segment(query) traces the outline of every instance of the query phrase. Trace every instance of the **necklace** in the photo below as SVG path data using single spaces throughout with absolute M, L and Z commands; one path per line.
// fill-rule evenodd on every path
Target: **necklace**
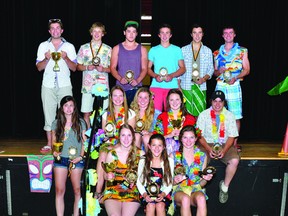
M 218 128 L 217 124 L 215 111 L 211 108 L 210 110 L 210 114 L 212 121 L 212 134 L 214 141 L 214 143 L 220 142 L 218 143 L 222 143 L 220 144 L 224 143 L 225 131 L 225 127 L 224 120 L 225 122 L 225 117 L 223 113 L 223 109 L 219 116 L 220 121 L 219 126 Z M 219 134 L 218 132 L 219 129 Z

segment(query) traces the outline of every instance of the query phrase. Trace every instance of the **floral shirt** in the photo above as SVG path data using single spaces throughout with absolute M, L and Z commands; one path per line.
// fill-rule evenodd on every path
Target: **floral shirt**
M 91 89 L 94 84 L 99 83 L 104 84 L 108 87 L 106 88 L 109 89 L 109 86 L 108 73 L 104 72 L 98 72 L 95 68 L 95 70 L 88 71 L 83 71 L 82 86 L 81 92 L 84 93 L 91 93 Z M 103 43 L 99 51 L 99 53 L 98 50 L 100 46 L 95 43 L 92 43 L 92 47 L 94 55 L 94 57 L 98 51 L 97 55 L 101 60 L 100 65 L 106 68 L 110 66 L 110 62 L 112 49 L 111 47 Z M 78 52 L 77 57 L 77 63 L 79 64 L 88 65 L 92 65 L 92 61 L 93 55 L 91 51 L 90 42 L 81 46 Z

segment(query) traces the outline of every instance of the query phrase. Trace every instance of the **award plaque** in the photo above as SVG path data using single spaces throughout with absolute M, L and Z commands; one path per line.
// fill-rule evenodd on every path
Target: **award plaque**
M 160 192 L 160 190 L 158 184 L 154 182 L 150 182 L 147 187 L 147 191 L 151 199 L 153 200 L 157 199 L 158 195 Z
M 101 62 L 101 59 L 97 56 L 92 59 L 92 64 L 95 66 L 99 66 Z
M 53 144 L 53 151 L 58 152 L 56 153 L 61 153 L 63 148 L 63 143 L 61 142 L 57 142 L 59 143 L 56 142 L 54 143 Z M 59 154 L 55 159 L 58 161 L 62 160 L 61 159 L 61 157 Z
M 130 184 L 135 184 L 137 180 L 138 176 L 136 171 L 134 170 L 130 170 L 132 169 L 128 170 L 127 171 L 125 175 L 125 179 L 123 183 L 127 188 L 128 186 L 129 188 Z
M 192 81 L 194 82 L 199 81 L 200 77 L 200 73 L 196 68 L 194 71 L 193 69 L 192 76 Z
M 203 171 L 199 171 L 199 176 L 210 174 L 215 174 L 216 172 L 216 168 L 212 166 L 207 166 Z
M 73 146 L 71 146 L 70 148 L 69 146 L 68 153 L 69 160 L 74 160 L 77 156 L 77 148 Z M 72 167 L 73 170 L 75 168 L 75 164 L 73 162 Z
M 161 78 L 161 80 L 166 80 L 166 78 L 168 74 L 168 69 L 165 67 L 161 67 L 159 71 L 159 74 Z
M 224 71 L 223 76 L 224 82 L 229 83 L 232 78 L 232 75 L 230 71 L 229 70 L 225 70 L 227 71 Z
M 125 78 L 129 84 L 134 78 L 134 72 L 132 70 L 128 70 L 127 72 L 126 70 L 125 77 Z
M 52 52 L 51 54 L 52 58 L 55 62 L 55 64 L 53 68 L 54 73 L 55 72 L 59 72 L 60 70 L 60 66 L 59 68 L 58 61 L 60 60 L 61 56 L 61 52 Z
M 144 128 L 144 121 L 141 119 L 139 119 L 136 123 L 136 125 L 135 132 L 139 132 L 138 133 L 142 131 Z
M 109 163 L 105 163 L 102 161 L 101 165 L 104 171 L 107 173 L 111 172 L 114 173 L 117 166 L 117 161 L 114 161 Z M 110 182 L 112 182 L 114 181 L 114 178 L 112 179 L 107 180 Z
M 107 122 L 104 129 L 106 137 L 114 137 L 114 135 L 116 128 L 114 124 L 115 123 L 109 122 Z
M 182 179 L 179 183 L 186 179 L 187 178 L 186 175 L 186 170 L 184 166 L 182 165 L 184 164 L 177 164 L 174 169 L 174 172 L 175 176 L 178 175 L 182 175 Z
M 218 157 L 217 157 L 222 150 L 222 145 L 219 143 L 214 143 L 213 147 L 213 151 L 216 155 L 215 159 L 218 159 Z

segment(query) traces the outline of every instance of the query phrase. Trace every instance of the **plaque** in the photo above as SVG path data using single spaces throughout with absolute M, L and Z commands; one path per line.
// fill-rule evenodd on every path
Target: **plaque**
M 114 134 L 116 129 L 115 124 L 111 122 L 107 122 L 104 129 L 106 137 L 110 137 L 108 138 L 114 137 Z
M 137 180 L 138 176 L 136 171 L 134 170 L 130 170 L 132 169 L 128 170 L 127 171 L 125 175 L 125 179 L 123 183 L 127 188 L 128 186 L 129 188 L 130 184 L 135 184 Z
M 184 166 L 182 165 L 184 164 L 177 164 L 174 169 L 174 172 L 175 176 L 178 175 L 182 175 L 183 178 L 182 179 L 179 183 L 187 178 L 186 175 L 186 170 Z
M 168 69 L 165 67 L 161 67 L 159 71 L 159 74 L 161 78 L 161 80 L 166 80 L 166 78 L 168 74 Z
M 136 125 L 135 132 L 139 132 L 138 133 L 142 131 L 144 128 L 144 121 L 141 119 L 139 119 L 136 123 Z
M 101 59 L 97 56 L 92 59 L 92 64 L 96 66 L 99 66 L 101 62 Z
M 199 71 L 195 69 L 194 71 L 193 69 L 192 76 L 192 81 L 195 82 L 200 80 L 200 72 Z
M 77 152 L 78 152 L 76 147 L 72 146 L 70 148 L 69 146 L 68 152 L 68 156 L 70 161 L 74 160 L 77 156 Z M 75 167 L 75 165 L 73 162 L 72 164 L 72 169 L 76 168 Z
M 199 171 L 199 176 L 210 174 L 215 174 L 216 172 L 216 168 L 212 166 L 207 166 L 203 171 Z
M 224 71 L 223 76 L 224 82 L 229 83 L 231 81 L 232 77 L 232 75 L 230 71 L 229 70 L 225 70 L 227 71 Z
M 127 72 L 126 70 L 125 78 L 129 84 L 134 78 L 134 72 L 132 70 L 128 70 Z
M 147 191 L 149 195 L 152 200 L 156 200 L 160 191 L 158 184 L 154 182 L 150 182 L 147 187 Z
M 219 153 L 222 151 L 222 145 L 219 143 L 214 143 L 213 148 L 212 147 L 214 154 L 215 152 L 216 156 L 215 159 L 219 159 L 218 158 Z

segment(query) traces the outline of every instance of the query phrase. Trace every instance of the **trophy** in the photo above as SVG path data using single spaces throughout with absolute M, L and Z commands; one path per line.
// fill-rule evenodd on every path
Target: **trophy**
M 186 170 L 184 166 L 182 165 L 184 164 L 177 164 L 174 169 L 174 172 L 175 176 L 178 175 L 182 175 L 182 177 L 183 177 L 181 181 L 185 180 L 187 178 L 186 175 Z
M 196 68 L 194 71 L 193 69 L 192 76 L 192 81 L 194 82 L 199 81 L 200 77 L 200 73 Z
M 158 184 L 154 182 L 150 182 L 147 187 L 147 190 L 149 195 L 152 200 L 153 200 L 157 199 L 158 195 L 160 192 L 160 190 Z
M 219 153 L 222 151 L 222 145 L 219 143 L 214 143 L 213 148 L 212 146 L 213 151 L 216 155 L 215 159 L 219 159 L 218 158 Z
M 229 70 L 225 70 L 223 74 L 224 82 L 229 83 L 232 78 L 232 75 L 230 71 Z
M 166 78 L 168 74 L 168 69 L 165 67 L 161 67 L 159 71 L 159 74 L 161 78 L 161 80 L 166 80 Z
M 114 135 L 116 128 L 114 124 L 115 123 L 109 122 L 107 122 L 104 129 L 106 137 L 110 137 L 108 138 L 114 137 Z
M 55 62 L 55 64 L 53 68 L 54 73 L 55 72 L 59 72 L 60 70 L 60 66 L 59 68 L 58 61 L 60 60 L 61 56 L 61 52 L 52 52 L 51 54 L 52 58 Z
M 140 133 L 144 128 L 144 121 L 141 119 L 140 119 L 136 122 L 136 126 L 135 131 L 136 133 Z
M 113 174 L 117 166 L 117 161 L 113 161 L 109 163 L 105 163 L 102 161 L 101 165 L 104 171 L 107 173 L 112 172 Z M 111 183 L 113 182 L 115 177 L 110 179 L 107 181 Z
M 129 171 L 128 169 L 125 175 L 125 181 L 123 183 L 127 188 L 128 186 L 129 188 L 130 184 L 135 184 L 137 180 L 138 176 L 136 171 L 131 169 Z
M 217 173 L 216 172 L 216 168 L 212 166 L 210 166 L 206 167 L 203 171 L 199 171 L 199 176 L 202 177 L 202 175 L 213 174 Z
M 56 153 L 61 153 L 63 148 L 63 143 L 61 142 L 56 142 L 54 143 L 53 144 L 53 151 L 58 152 Z M 60 162 L 59 161 L 61 160 L 61 156 L 59 154 L 56 158 L 56 161 Z
M 179 130 L 181 129 L 183 124 L 185 120 L 185 119 L 184 115 L 181 119 L 175 119 L 177 120 L 173 119 L 174 120 L 169 119 L 169 121 L 172 125 L 174 129 L 178 129 Z M 175 140 L 178 140 L 178 137 L 174 137 Z
M 74 160 L 77 156 L 77 148 L 73 146 L 71 146 L 70 148 L 69 146 L 68 152 L 68 156 L 70 161 Z M 75 168 L 75 164 L 73 163 L 72 162 L 72 167 L 70 168 L 74 169 Z
M 92 58 L 92 64 L 95 66 L 99 66 L 101 62 L 101 61 L 100 57 L 96 56 L 97 57 Z
M 125 78 L 129 84 L 134 78 L 134 72 L 132 70 L 128 70 L 127 72 L 126 70 Z

